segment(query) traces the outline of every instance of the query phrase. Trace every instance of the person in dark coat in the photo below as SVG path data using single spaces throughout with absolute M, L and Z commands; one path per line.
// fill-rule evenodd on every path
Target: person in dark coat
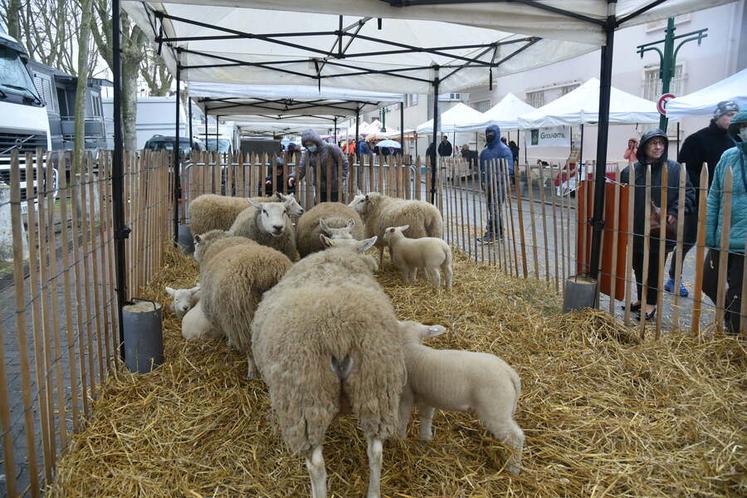
M 480 172 L 486 194 L 487 212 L 488 219 L 483 237 L 476 238 L 479 243 L 492 243 L 497 238 L 503 238 L 503 223 L 498 206 L 505 196 L 503 175 L 505 167 L 513 161 L 513 157 L 509 148 L 500 141 L 500 128 L 496 125 L 489 125 L 485 131 L 486 147 L 480 152 L 479 161 Z
M 697 188 L 700 184 L 700 176 L 703 163 L 707 163 L 709 172 L 708 183 L 709 191 L 711 186 L 716 166 L 724 151 L 734 146 L 734 143 L 727 132 L 732 119 L 740 109 L 734 101 L 722 101 L 717 105 L 709 125 L 688 136 L 683 143 L 678 156 L 678 162 L 685 163 L 689 179 L 692 185 Z M 697 235 L 697 215 L 699 203 L 699 195 L 696 195 L 694 215 L 685 217 L 685 234 L 683 243 L 682 258 L 683 262 L 689 250 L 694 246 Z M 664 286 L 665 291 L 674 292 L 676 253 L 673 251 L 669 272 L 669 276 Z M 684 298 L 690 294 L 681 279 L 679 293 Z
M 440 157 L 451 157 L 453 152 L 452 146 L 448 140 L 448 137 L 444 134 L 438 147 L 438 153 Z
M 342 161 L 343 182 L 348 178 L 349 165 L 347 156 L 343 154 L 338 146 L 324 142 L 315 130 L 309 129 L 302 132 L 302 144 L 307 150 L 302 156 L 300 163 L 294 174 L 289 176 L 289 187 L 295 187 L 296 182 L 301 180 L 305 176 L 307 169 L 311 169 L 313 182 L 317 192 L 317 202 L 338 201 L 339 197 L 337 165 L 338 161 Z M 317 162 L 320 164 L 320 174 L 321 178 L 317 178 L 316 169 Z M 331 184 L 331 192 L 327 193 L 327 181 L 329 177 Z
M 684 210 L 686 217 L 694 212 L 695 200 L 695 192 L 688 178 L 686 178 L 685 199 L 679 199 L 680 167 L 678 163 L 667 158 L 668 139 L 665 132 L 659 129 L 650 129 L 642 135 L 637 154 L 638 161 L 634 164 L 634 181 L 630 182 L 631 166 L 626 167 L 621 173 L 621 183 L 631 184 L 635 185 L 632 261 L 636 279 L 638 299 L 631 307 L 637 313 L 639 319 L 645 312 L 645 320 L 651 320 L 655 316 L 658 290 L 659 266 L 659 229 L 651 232 L 649 248 L 649 264 L 645 282 L 647 290 L 645 303 L 641 303 L 642 298 L 643 274 L 645 215 L 645 187 L 647 166 L 651 167 L 651 187 L 650 196 L 652 204 L 661 209 L 662 169 L 668 168 L 667 191 L 666 220 L 668 225 L 676 224 L 680 201 L 685 203 Z M 665 252 L 673 251 L 676 241 L 667 239 L 665 243 Z
M 430 161 L 431 166 L 435 163 L 436 159 L 436 149 L 435 142 L 430 142 L 427 148 L 426 152 L 426 156 Z

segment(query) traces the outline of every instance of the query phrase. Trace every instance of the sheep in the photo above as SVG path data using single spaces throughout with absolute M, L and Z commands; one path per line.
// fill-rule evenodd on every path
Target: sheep
M 181 320 L 187 312 L 195 306 L 199 300 L 200 285 L 194 286 L 196 287 L 181 289 L 175 289 L 167 286 L 165 289 L 168 295 L 174 299 L 170 306 L 175 315 Z
M 320 241 L 319 235 L 324 234 L 333 239 L 340 238 L 353 238 L 361 241 L 365 235 L 363 223 L 360 217 L 356 211 L 344 204 L 336 202 L 322 202 L 303 214 L 298 221 L 296 228 L 296 234 L 297 248 L 301 258 L 325 248 Z
M 359 191 L 349 206 L 359 213 L 365 224 L 367 238 L 377 234 L 379 238 L 377 245 L 380 252 L 380 266 L 383 265 L 383 256 L 386 243 L 383 238 L 386 227 L 408 224 L 411 228 L 409 233 L 412 238 L 429 237 L 441 238 L 443 234 L 443 222 L 441 214 L 435 206 L 424 201 L 396 199 L 379 193 L 372 192 L 365 195 Z
M 421 417 L 420 438 L 429 442 L 432 438 L 432 420 L 435 409 L 458 410 L 473 410 L 486 428 L 498 439 L 512 447 L 513 453 L 507 463 L 507 470 L 514 474 L 519 474 L 524 438 L 524 434 L 513 418 L 520 394 L 521 387 L 519 375 L 506 363 L 495 355 L 486 353 L 456 350 L 436 350 L 422 344 L 422 338 L 438 336 L 444 332 L 444 327 L 439 325 L 430 326 L 411 321 L 400 321 L 400 325 L 407 368 L 407 385 L 403 393 L 400 408 L 400 436 L 405 437 L 413 403 L 417 406 Z
M 287 205 L 291 217 L 296 219 L 302 215 L 304 210 L 296 200 L 293 194 L 286 195 L 278 192 L 273 196 L 252 198 L 223 196 L 214 194 L 203 194 L 194 199 L 189 205 L 190 227 L 192 234 L 202 234 L 212 230 L 229 230 L 239 213 L 250 206 L 250 201 L 259 202 L 279 202 Z
M 291 266 L 290 260 L 283 254 L 271 248 L 257 244 L 240 244 L 223 249 L 217 257 L 212 257 L 205 261 L 201 270 L 201 303 L 206 319 L 225 335 L 231 347 L 247 355 L 248 365 L 247 377 L 252 378 L 256 375 L 252 358 L 251 345 L 251 323 L 258 305 L 264 293 L 275 285 Z
M 312 254 L 295 264 L 277 285 L 266 293 L 256 312 L 252 328 L 252 346 L 256 365 L 269 388 L 272 406 L 284 440 L 291 452 L 305 454 L 314 498 L 326 498 L 326 474 L 322 446 L 327 427 L 347 404 L 357 417 L 367 439 L 370 474 L 367 497 L 380 497 L 380 480 L 383 457 L 383 440 L 396 434 L 398 427 L 398 400 L 406 380 L 406 372 L 395 312 L 390 301 L 374 278 L 368 262 L 348 263 L 369 256 L 357 255 L 350 247 L 339 247 Z M 357 251 L 363 251 L 376 240 L 355 243 Z
M 291 260 L 295 262 L 298 258 L 295 241 L 295 233 L 288 215 L 288 206 L 283 203 L 259 203 L 249 200 L 250 206 L 239 214 L 230 229 L 235 236 L 243 236 L 253 240 L 262 245 L 274 248 L 287 256 Z
M 244 244 L 256 244 L 256 242 L 245 237 L 234 236 L 229 232 L 218 230 L 212 230 L 206 233 L 194 236 L 194 242 L 195 250 L 193 254 L 194 259 L 202 266 L 208 260 L 213 256 L 228 247 Z
M 384 238 L 388 243 L 390 255 L 394 264 L 399 270 L 404 282 L 415 282 L 418 269 L 423 269 L 425 273 L 430 279 L 435 288 L 441 288 L 441 272 L 445 273 L 445 284 L 447 289 L 451 289 L 453 280 L 452 255 L 449 245 L 443 240 L 439 238 L 427 237 L 412 239 L 405 237 L 403 232 L 409 229 L 409 224 L 397 227 L 386 227 Z
M 183 316 L 181 327 L 181 335 L 188 341 L 190 341 L 205 337 L 222 337 L 222 332 L 212 325 L 205 316 L 202 308 L 202 304 L 199 302 Z

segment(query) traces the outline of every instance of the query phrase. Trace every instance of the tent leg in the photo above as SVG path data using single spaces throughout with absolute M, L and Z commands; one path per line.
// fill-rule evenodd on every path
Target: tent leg
M 357 162 L 361 163 L 360 162 L 360 154 L 358 150 L 359 130 L 359 125 L 360 109 L 358 108 L 356 109 L 355 126 L 355 136 L 354 138 L 356 146 L 356 154 Z
M 400 147 L 401 156 L 404 160 L 404 102 L 400 102 L 400 143 L 401 149 Z
M 433 134 L 433 155 L 431 158 L 431 168 L 432 172 L 431 179 L 431 203 L 436 204 L 436 181 L 438 157 L 437 148 L 437 138 L 439 118 L 439 107 L 438 103 L 439 87 L 438 66 L 435 66 L 436 74 L 433 82 L 434 94 Z
M 173 239 L 175 244 L 178 243 L 178 231 L 179 203 L 181 196 L 180 173 L 180 149 L 180 104 L 181 69 L 178 57 L 179 52 L 177 49 L 176 85 L 175 112 L 175 134 L 174 157 L 174 163 L 173 167 L 174 175 L 174 202 L 173 225 Z
M 580 126 L 580 141 L 579 162 L 579 167 L 583 168 L 583 158 L 584 136 L 584 125 L 583 122 Z
M 605 26 L 606 42 L 601 50 L 600 89 L 596 169 L 594 196 L 594 211 L 592 221 L 593 232 L 592 239 L 589 277 L 597 278 L 601 256 L 600 252 L 602 239 L 605 185 L 606 177 L 606 165 L 608 141 L 609 114 L 610 104 L 615 22 L 614 8 L 616 0 L 608 0 L 607 2 L 611 9 Z

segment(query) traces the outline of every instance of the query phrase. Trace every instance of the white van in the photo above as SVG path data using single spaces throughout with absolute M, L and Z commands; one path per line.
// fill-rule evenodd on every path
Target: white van
M 52 149 L 48 115 L 45 105 L 39 94 L 27 69 L 28 55 L 23 46 L 11 37 L 0 31 L 0 181 L 10 185 L 10 162 L 12 151 L 18 151 L 21 168 L 21 196 L 25 202 L 26 195 L 25 152 L 34 152 L 38 149 L 45 151 Z M 56 194 L 57 186 L 57 174 L 56 169 L 53 173 L 54 183 L 53 188 Z M 32 185 L 36 189 L 37 183 L 35 178 Z M 24 201 L 23 210 L 26 210 Z

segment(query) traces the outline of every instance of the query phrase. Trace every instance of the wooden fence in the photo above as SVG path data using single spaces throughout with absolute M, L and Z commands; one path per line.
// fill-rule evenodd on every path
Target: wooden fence
M 4 474 L 4 491 L 7 496 L 40 496 L 44 481 L 52 481 L 57 458 L 68 445 L 72 435 L 84 427 L 101 385 L 115 370 L 119 347 L 115 279 L 114 242 L 112 232 L 111 155 L 103 152 L 96 159 L 88 156 L 80 168 L 73 172 L 64 155 L 40 153 L 10 157 L 10 201 L 0 206 L 2 216 L 11 215 L 13 258 L 2 284 L 3 313 L 0 325 L 0 426 L 2 431 L 3 459 L 0 474 Z M 164 242 L 170 239 L 171 186 L 167 153 L 131 155 L 125 156 L 125 216 L 132 233 L 126 243 L 129 297 L 137 294 L 137 289 L 146 284 L 160 267 Z

